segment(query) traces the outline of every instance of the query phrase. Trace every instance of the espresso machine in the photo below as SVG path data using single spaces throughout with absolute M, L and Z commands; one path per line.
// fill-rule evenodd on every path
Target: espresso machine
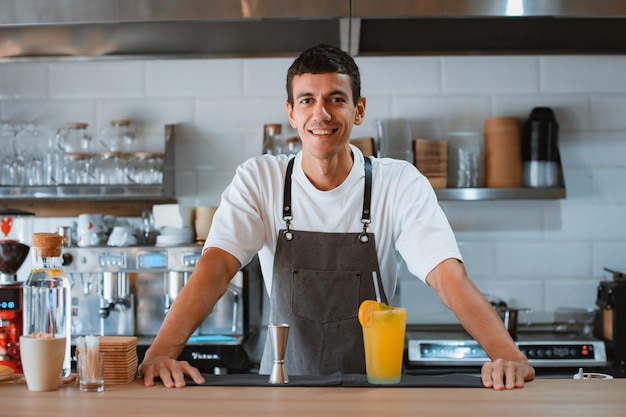
M 92 334 L 101 335 L 133 335 L 138 337 L 138 357 L 140 362 L 157 334 L 165 317 L 194 270 L 201 253 L 202 247 L 190 244 L 181 246 L 69 247 L 63 250 L 64 270 L 72 284 L 72 334 L 76 336 Z M 224 295 L 215 306 L 212 312 L 189 339 L 179 358 L 185 360 L 205 373 L 247 372 L 251 370 L 250 353 L 256 349 L 260 332 L 263 289 L 259 262 L 257 258 L 236 274 Z
M 0 364 L 11 367 L 17 373 L 22 373 L 19 345 L 19 339 L 23 332 L 23 321 L 22 302 L 23 296 L 22 283 L 17 281 L 17 273 L 30 251 L 29 243 L 32 231 L 32 213 L 9 209 L 5 209 L 0 212 Z

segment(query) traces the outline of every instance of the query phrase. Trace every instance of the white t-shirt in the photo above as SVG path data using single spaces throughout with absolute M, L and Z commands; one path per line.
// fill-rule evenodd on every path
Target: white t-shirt
M 423 280 L 433 268 L 445 259 L 454 258 L 462 260 L 454 235 L 429 182 L 414 166 L 407 162 L 388 158 L 372 158 L 372 186 L 371 219 L 367 232 L 374 233 L 381 274 L 386 295 L 390 300 L 395 292 L 400 264 L 403 258 L 410 272 Z M 282 217 L 284 180 L 289 156 L 261 155 L 248 160 L 238 167 L 234 179 L 222 194 L 222 199 L 214 218 L 205 246 L 221 248 L 234 256 L 245 266 L 258 251 L 266 288 L 270 295 L 274 256 L 279 230 L 287 227 Z M 364 159 L 359 149 L 351 145 L 354 161 L 351 172 L 341 185 L 330 191 L 319 191 L 306 177 L 301 166 L 302 154 L 296 155 L 292 178 L 292 230 L 355 233 L 363 231 L 361 220 L 364 189 Z

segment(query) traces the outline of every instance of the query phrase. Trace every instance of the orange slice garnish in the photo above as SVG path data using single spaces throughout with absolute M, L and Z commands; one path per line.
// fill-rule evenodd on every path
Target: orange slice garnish
M 372 313 L 373 311 L 377 311 L 381 310 L 381 306 L 377 301 L 373 300 L 364 300 L 361 304 L 358 311 L 358 319 L 360 323 L 363 327 L 369 327 L 371 321 Z

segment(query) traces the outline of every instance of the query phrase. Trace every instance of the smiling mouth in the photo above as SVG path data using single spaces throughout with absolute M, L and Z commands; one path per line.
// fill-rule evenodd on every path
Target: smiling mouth
M 323 136 L 325 136 L 333 134 L 336 130 L 337 129 L 310 129 L 309 132 L 314 135 Z

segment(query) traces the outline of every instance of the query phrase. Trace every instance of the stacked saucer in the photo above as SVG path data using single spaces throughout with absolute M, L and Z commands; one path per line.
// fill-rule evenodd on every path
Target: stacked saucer
M 159 234 L 156 238 L 156 246 L 172 246 L 188 244 L 193 241 L 193 233 L 191 227 L 184 227 L 180 228 L 170 227 L 164 227 L 159 230 Z
M 138 365 L 137 348 L 137 338 L 133 336 L 99 336 L 99 351 L 104 353 L 104 380 L 105 384 L 127 384 L 131 382 L 135 379 Z

